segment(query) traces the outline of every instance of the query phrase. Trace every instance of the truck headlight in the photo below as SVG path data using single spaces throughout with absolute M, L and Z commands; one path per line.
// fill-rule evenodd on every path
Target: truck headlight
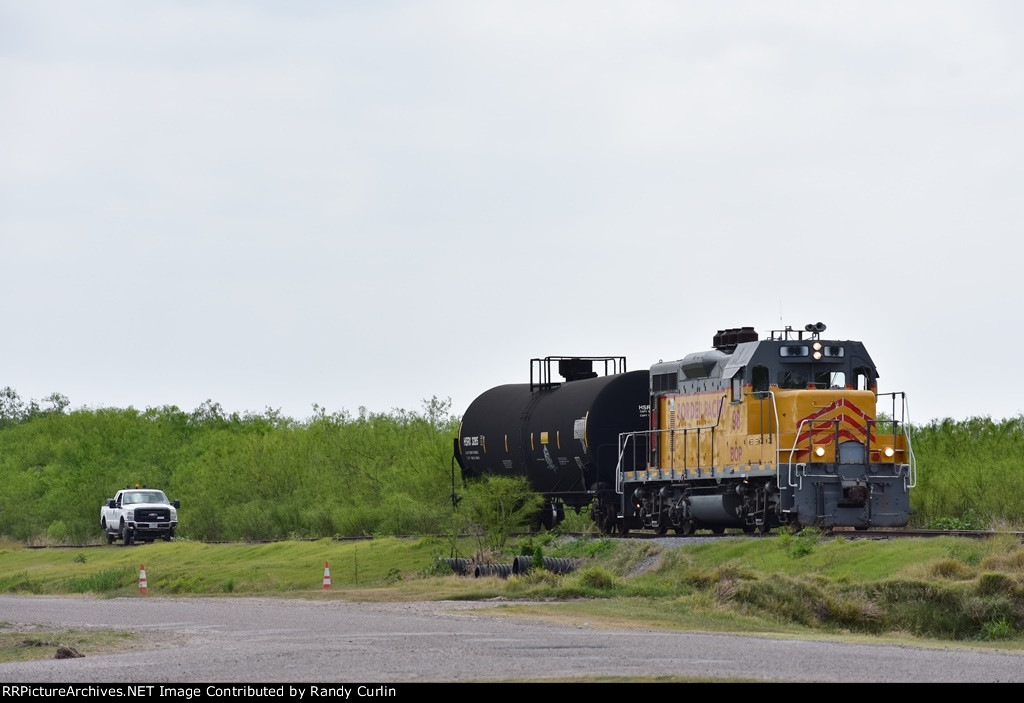
M 126 510 L 125 516 L 127 521 L 134 521 L 135 519 L 134 515 L 134 511 L 135 510 L 131 509 L 127 511 Z
M 173 521 L 177 521 L 177 514 L 176 509 L 172 507 L 170 510 L 170 520 Z

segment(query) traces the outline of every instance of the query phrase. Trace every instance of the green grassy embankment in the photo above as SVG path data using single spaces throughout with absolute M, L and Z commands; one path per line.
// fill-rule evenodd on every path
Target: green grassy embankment
M 602 538 L 569 539 L 551 536 L 512 545 L 507 552 L 490 556 L 495 563 L 509 563 L 518 552 L 580 559 L 578 569 L 563 575 L 537 568 L 510 578 L 455 576 L 442 561 L 453 554 L 446 540 L 386 538 L 362 541 L 283 542 L 257 545 L 181 542 L 79 549 L 30 549 L 8 543 L 0 547 L 0 593 L 91 595 L 109 597 L 262 596 L 378 600 L 501 599 L 497 612 L 602 626 L 708 630 L 794 636 L 886 637 L 1024 649 L 1024 546 L 1011 534 L 980 540 L 961 538 L 898 539 L 889 541 L 826 539 L 807 529 L 798 535 L 782 534 L 762 538 L 746 537 L 667 549 L 652 541 L 618 542 Z M 148 595 L 138 593 L 140 565 L 146 566 Z M 325 561 L 329 564 L 333 588 L 322 589 Z

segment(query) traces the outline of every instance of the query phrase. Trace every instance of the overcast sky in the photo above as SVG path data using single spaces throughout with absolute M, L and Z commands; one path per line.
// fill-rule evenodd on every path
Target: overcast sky
M 211 399 L 229 412 L 277 411 L 302 421 L 314 412 L 420 410 L 426 398 L 451 399 L 454 415 L 491 386 L 528 381 L 531 358 L 549 355 L 625 355 L 631 370 L 709 348 L 718 329 L 751 325 L 759 332 L 823 321 L 829 338 L 863 340 L 881 372 L 880 391 L 905 391 L 915 424 L 940 418 L 1015 417 L 1024 411 L 1021 245 L 1024 188 L 1024 2 L 971 0 L 506 2 L 270 1 L 0 0 L 0 256 L 4 302 L 0 335 L 0 383 L 30 400 L 61 392 L 74 408 L 177 406 L 188 412 Z

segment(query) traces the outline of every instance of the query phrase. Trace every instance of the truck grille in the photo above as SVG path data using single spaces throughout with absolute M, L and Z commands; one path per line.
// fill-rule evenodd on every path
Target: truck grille
M 145 509 L 135 509 L 135 520 L 138 522 L 169 522 L 170 514 L 168 508 L 145 508 Z

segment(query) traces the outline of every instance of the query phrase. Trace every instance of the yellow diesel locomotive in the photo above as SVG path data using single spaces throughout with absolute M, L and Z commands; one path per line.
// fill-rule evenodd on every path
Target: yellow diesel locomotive
M 487 474 L 522 475 L 548 500 L 543 522 L 550 526 L 561 520 L 567 506 L 578 511 L 587 506 L 600 529 L 610 534 L 642 529 L 689 534 L 700 528 L 721 534 L 727 527 L 765 533 L 774 527 L 896 527 L 905 525 L 910 511 L 909 493 L 916 483 L 916 464 L 911 446 L 905 394 L 877 392 L 878 371 L 862 342 L 824 339 L 825 324 L 815 322 L 802 329 L 773 330 L 762 340 L 752 327 L 721 329 L 713 338 L 712 348 L 633 372 L 626 371 L 625 357 L 549 357 L 531 360 L 530 383 L 499 386 L 483 393 L 466 409 L 455 445 L 455 457 L 465 479 Z M 555 364 L 562 381 L 552 380 Z

